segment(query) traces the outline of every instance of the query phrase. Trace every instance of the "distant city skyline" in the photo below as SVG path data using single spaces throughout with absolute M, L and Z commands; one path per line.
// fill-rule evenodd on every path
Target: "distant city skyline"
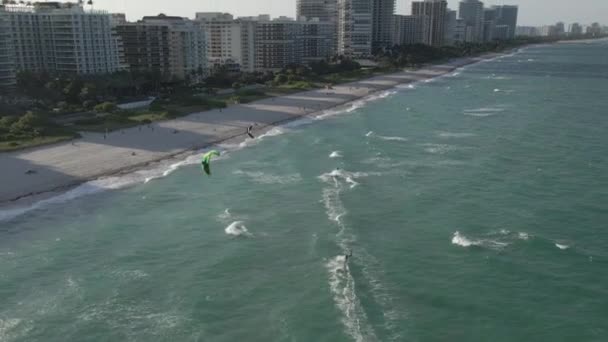
M 196 12 L 228 12 L 238 16 L 248 16 L 260 14 L 269 14 L 274 17 L 281 16 L 295 17 L 296 9 L 296 0 L 260 0 L 243 2 L 243 0 L 206 0 L 202 1 L 182 0 L 174 0 L 170 2 L 158 0 L 96 0 L 95 9 L 102 9 L 114 12 L 124 12 L 129 20 L 137 20 L 146 15 L 152 15 L 163 13 L 193 18 Z M 539 26 L 553 24 L 560 21 L 570 24 L 576 22 L 583 24 L 598 22 L 604 25 L 608 25 L 605 21 L 608 16 L 608 0 L 588 0 L 578 3 L 574 11 L 571 0 L 489 0 L 484 2 L 485 6 L 498 5 L 516 5 L 520 7 L 518 24 L 525 26 Z M 412 0 L 397 0 L 397 14 L 409 14 Z M 459 0 L 448 0 L 448 6 L 452 9 L 458 9 Z

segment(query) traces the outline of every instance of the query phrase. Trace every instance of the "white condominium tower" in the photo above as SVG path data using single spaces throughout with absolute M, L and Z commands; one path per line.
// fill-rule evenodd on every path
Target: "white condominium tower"
M 235 19 L 232 15 L 227 13 L 205 12 L 196 13 L 196 20 L 205 32 L 207 43 L 207 56 L 209 67 L 213 69 L 221 66 L 230 71 L 238 71 L 253 72 L 255 69 L 255 62 L 254 49 L 256 20 Z
M 372 32 L 373 4 L 371 0 L 338 0 L 338 54 L 353 57 L 363 57 L 370 56 L 372 52 Z
M 17 70 L 39 71 L 43 70 L 69 74 L 82 74 L 111 73 L 120 70 L 118 46 L 116 38 L 112 36 L 111 17 L 106 11 L 85 11 L 81 5 L 70 3 L 49 2 L 30 5 L 9 5 L 0 10 L 3 16 L 8 18 L 12 33 L 15 63 Z

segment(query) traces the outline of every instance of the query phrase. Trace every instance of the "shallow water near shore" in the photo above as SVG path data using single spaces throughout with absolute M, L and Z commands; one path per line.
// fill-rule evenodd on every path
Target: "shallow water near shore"
M 499 341 L 608 341 L 608 171 L 608 102 L 606 98 L 608 42 L 528 47 L 515 54 L 470 66 L 450 75 L 377 95 L 381 98 L 360 102 L 317 120 L 308 119 L 272 129 L 261 140 L 223 147 L 228 152 L 212 165 L 213 176 L 203 176 L 195 158 L 150 172 L 127 176 L 142 179 L 136 185 L 114 191 L 126 177 L 95 187 L 88 196 L 41 205 L 25 214 L 0 222 L 0 341 Z M 347 264 L 344 255 L 354 253 Z

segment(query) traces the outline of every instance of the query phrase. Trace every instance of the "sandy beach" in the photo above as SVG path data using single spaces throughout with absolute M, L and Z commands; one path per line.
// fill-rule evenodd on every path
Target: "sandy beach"
M 414 71 L 405 71 L 338 85 L 331 89 L 319 89 L 232 106 L 225 109 L 196 113 L 173 120 L 112 132 L 107 135 L 96 133 L 83 133 L 81 138 L 74 141 L 9 153 L 0 154 L 0 162 L 2 174 L 0 186 L 0 206 L 10 206 L 33 202 L 69 189 L 85 182 L 107 176 L 135 171 L 146 167 L 155 162 L 190 154 L 194 151 L 219 143 L 245 140 L 247 127 L 253 124 L 257 135 L 277 125 L 309 115 L 320 115 L 325 111 L 399 85 L 421 81 L 445 75 L 463 66 L 499 56 L 495 54 L 489 54 L 482 57 L 457 59 L 444 64 L 428 66 Z M 34 170 L 34 174 L 26 174 L 26 170 Z

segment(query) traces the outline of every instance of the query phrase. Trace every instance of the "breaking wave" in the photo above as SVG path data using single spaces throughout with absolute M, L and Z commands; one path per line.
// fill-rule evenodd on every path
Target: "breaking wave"
M 249 232 L 247 228 L 242 221 L 235 221 L 225 228 L 225 233 L 232 236 L 238 237 L 240 236 L 251 237 L 254 235 Z
M 342 158 L 342 152 L 340 151 L 333 151 L 329 156 L 329 158 Z

